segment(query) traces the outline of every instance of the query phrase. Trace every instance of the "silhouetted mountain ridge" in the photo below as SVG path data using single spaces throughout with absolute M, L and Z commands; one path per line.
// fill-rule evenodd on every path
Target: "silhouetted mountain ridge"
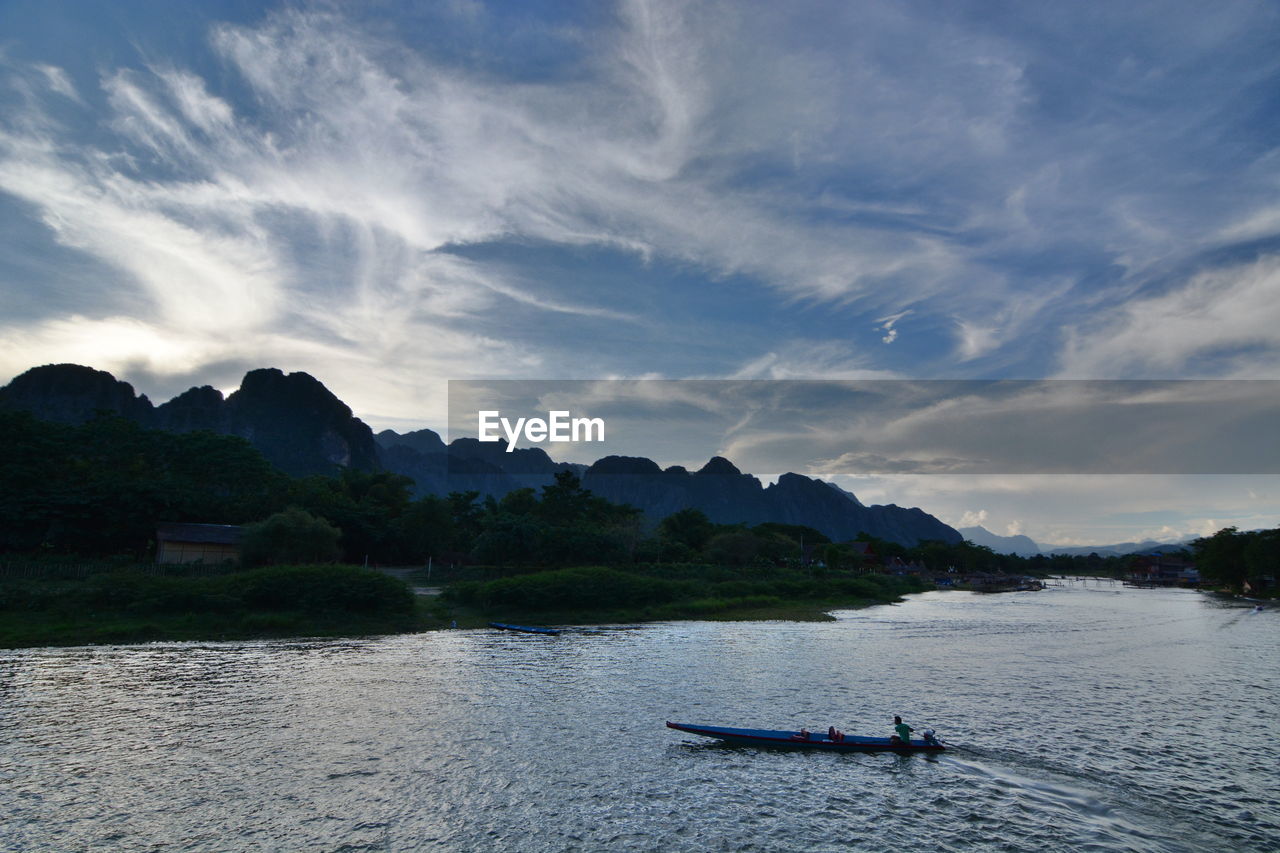
M 208 386 L 193 388 L 156 408 L 145 395 L 136 395 L 132 386 L 105 372 L 77 365 L 61 364 L 32 368 L 0 390 L 0 408 L 28 410 L 40 419 L 64 423 L 82 423 L 104 410 L 149 428 L 175 432 L 203 430 L 243 437 L 251 442 L 272 464 L 291 475 L 326 474 L 345 468 L 373 471 L 381 467 L 372 432 L 351 410 L 317 380 L 305 373 L 286 374 L 274 367 L 247 372 L 239 389 L 224 399 L 220 391 Z
M 687 507 L 700 509 L 714 522 L 755 524 L 773 522 L 811 526 L 836 541 L 848 540 L 863 532 L 908 546 L 929 538 L 952 543 L 962 540 L 958 532 L 918 508 L 904 509 L 894 505 L 864 507 L 853 495 L 829 483 L 794 473 L 785 474 L 766 488 L 756 477 L 743 473 L 727 460 L 716 456 L 694 474 L 677 465 L 664 470 L 647 458 L 610 456 L 595 462 L 583 475 L 583 485 L 602 498 L 639 507 L 652 522 Z
M 604 499 L 641 508 L 650 524 L 689 506 L 701 510 L 717 524 L 777 522 L 812 526 L 838 542 L 863 532 L 908 546 L 927 539 L 960 542 L 961 534 L 919 508 L 862 505 L 851 493 L 823 481 L 788 472 L 768 487 L 723 457 L 715 456 L 693 474 L 680 465 L 663 469 L 654 461 L 640 457 L 607 456 L 590 466 L 553 461 L 540 447 L 519 448 L 508 454 L 506 443 L 460 438 L 446 445 L 437 433 L 424 429 L 402 435 L 387 429 L 377 435 L 319 381 L 309 375 L 268 368 L 247 372 L 238 390 L 225 397 L 211 386 L 194 387 L 158 407 L 111 374 L 78 365 L 62 364 L 32 368 L 0 390 L 0 408 L 24 409 L 45 420 L 78 424 L 105 410 L 153 429 L 180 432 L 204 430 L 246 438 L 274 465 L 293 476 L 352 469 L 393 471 L 413 478 L 418 495 L 472 490 L 498 498 L 518 488 L 540 488 L 553 482 L 557 472 L 572 471 L 582 477 L 583 485 Z

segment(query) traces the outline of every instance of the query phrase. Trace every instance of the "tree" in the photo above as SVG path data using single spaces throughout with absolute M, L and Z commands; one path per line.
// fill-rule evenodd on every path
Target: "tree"
M 685 546 L 695 552 L 700 551 L 704 548 L 715 532 L 715 526 L 703 512 L 695 508 L 686 508 L 664 518 L 658 525 L 658 532 L 665 539 Z
M 583 489 L 580 478 L 572 471 L 565 471 L 556 473 L 554 485 L 543 486 L 540 505 L 540 513 L 544 519 L 555 524 L 569 524 L 584 520 L 592 508 L 591 500 L 593 496 L 590 491 Z
M 744 530 L 733 530 L 712 536 L 706 546 L 705 553 L 710 561 L 719 565 L 742 566 L 749 564 L 755 559 L 760 549 L 760 540 L 751 532 Z
M 249 565 L 302 563 L 306 564 L 335 562 L 340 555 L 339 540 L 342 533 L 329 522 L 296 507 L 291 507 L 246 528 L 242 541 L 242 559 Z
M 1280 528 L 1247 534 L 1249 538 L 1244 548 L 1243 557 L 1248 577 L 1255 579 L 1267 577 L 1275 578 L 1280 572 Z
M 822 558 L 823 562 L 828 569 L 837 570 L 845 567 L 846 564 L 845 557 L 850 550 L 848 546 L 844 546 L 833 544 L 825 545 L 822 551 L 823 556 Z
M 454 547 L 460 551 L 470 551 L 482 531 L 483 509 L 477 504 L 480 492 L 472 490 L 464 492 L 450 492 L 446 499 L 449 506 L 455 532 Z
M 1198 539 L 1191 544 L 1196 556 L 1197 567 L 1203 577 L 1230 587 L 1240 591 L 1247 579 L 1247 569 L 1245 561 L 1245 550 L 1247 543 L 1247 536 L 1239 533 L 1235 526 L 1221 529 L 1211 537 Z
M 539 503 L 534 489 L 526 487 L 513 490 L 505 495 L 497 502 L 496 509 L 501 512 L 517 516 L 526 516 L 534 514 L 538 509 Z
M 387 472 L 366 472 L 346 469 L 340 476 L 313 475 L 291 482 L 289 503 L 326 519 L 341 529 L 343 546 L 347 560 L 357 563 L 367 557 L 381 561 L 397 559 L 400 548 L 395 536 L 394 523 L 410 504 L 409 494 L 413 482 L 409 478 Z
M 788 524 L 777 522 L 764 522 L 751 527 L 752 532 L 759 536 L 764 536 L 768 534 L 778 534 L 786 537 L 798 544 L 803 544 L 806 548 L 821 544 L 825 545 L 831 543 L 831 539 L 817 529 L 803 525 Z
M 790 537 L 781 533 L 761 533 L 759 525 L 751 530 L 758 543 L 758 557 L 763 560 L 776 565 L 784 564 L 788 560 L 798 560 L 801 555 L 801 549 L 799 543 Z
M 102 415 L 76 427 L 42 422 L 25 413 L 0 413 L 0 550 L 43 549 L 89 555 L 126 554 L 140 556 L 154 536 L 157 521 L 236 523 L 259 518 L 281 507 L 286 477 L 273 470 L 257 450 L 241 438 L 204 432 L 175 434 L 146 429 L 119 416 Z
M 509 564 L 532 562 L 537 550 L 544 526 L 532 518 L 501 513 L 489 515 L 486 520 L 484 530 L 476 540 L 473 550 L 474 557 L 480 562 L 501 567 Z
M 391 533 L 395 546 L 395 558 L 398 562 L 425 563 L 431 557 L 455 550 L 457 531 L 449 502 L 439 497 L 425 496 L 409 505 L 391 524 Z
M 872 549 L 886 564 L 894 556 L 906 559 L 907 553 L 906 547 L 896 542 L 892 542 L 875 537 L 865 532 L 859 532 L 853 541 L 868 543 Z

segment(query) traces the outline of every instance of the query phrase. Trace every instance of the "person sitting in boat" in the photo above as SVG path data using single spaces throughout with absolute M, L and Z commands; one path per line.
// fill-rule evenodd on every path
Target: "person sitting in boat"
M 792 740 L 808 741 L 810 738 L 810 733 L 806 728 L 802 728 L 799 733 L 791 736 Z
M 903 722 L 900 716 L 894 716 L 894 728 L 897 734 L 890 737 L 890 742 L 904 745 L 910 743 L 910 733 L 915 730 Z
M 844 733 L 834 728 L 834 726 L 830 726 L 828 733 L 828 740 L 835 742 L 842 742 L 845 738 Z

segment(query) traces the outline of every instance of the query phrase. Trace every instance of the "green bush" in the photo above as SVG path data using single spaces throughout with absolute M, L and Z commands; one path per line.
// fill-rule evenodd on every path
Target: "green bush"
M 348 565 L 268 567 L 207 578 L 153 576 L 136 572 L 117 572 L 92 575 L 81 581 L 41 582 L 37 581 L 9 582 L 0 585 L 0 609 L 11 611 L 96 612 L 147 615 L 194 613 L 229 613 L 246 611 L 373 614 L 408 614 L 414 610 L 413 594 L 401 581 L 378 572 Z
M 45 611 L 57 608 L 66 600 L 66 584 L 26 580 L 9 580 L 0 585 L 0 611 L 20 612 L 25 611 Z
M 733 610 L 745 610 L 771 608 L 779 606 L 784 602 L 776 596 L 764 595 L 751 595 L 728 598 L 705 598 L 680 602 L 672 608 L 682 616 L 711 616 Z
M 246 565 L 253 566 L 270 564 L 325 563 L 336 561 L 342 553 L 338 545 L 342 532 L 328 521 L 296 507 L 292 507 L 245 528 L 241 545 L 242 557 Z
M 814 578 L 802 572 L 746 566 L 738 569 L 695 564 L 673 566 L 638 565 L 628 570 L 594 567 L 525 573 L 488 581 L 473 580 L 454 583 L 445 592 L 444 601 L 482 609 L 539 612 L 579 610 L 602 611 L 658 607 L 668 612 L 693 616 L 726 610 L 759 608 L 800 601 L 890 600 L 922 588 L 916 579 L 874 575 L 847 577 Z
M 485 607 L 510 607 L 522 610 L 541 611 L 582 608 L 623 608 L 670 602 L 689 594 L 690 590 L 684 583 L 653 578 L 602 567 L 564 569 L 504 578 L 487 582 L 466 582 L 453 585 L 448 591 L 451 599 L 463 604 Z
M 229 592 L 239 597 L 249 609 L 275 611 L 300 611 L 314 613 L 408 614 L 413 612 L 414 604 L 413 594 L 401 581 L 378 572 L 355 567 L 335 566 L 276 566 L 257 569 L 225 577 L 231 585 Z
M 405 630 L 415 624 L 416 602 L 411 590 L 397 578 L 352 566 L 325 565 L 269 567 L 209 577 L 172 577 L 132 571 L 94 574 L 78 580 L 0 580 L 0 647 L 101 642 L 136 642 L 159 639 L 216 639 L 239 636 L 365 633 Z

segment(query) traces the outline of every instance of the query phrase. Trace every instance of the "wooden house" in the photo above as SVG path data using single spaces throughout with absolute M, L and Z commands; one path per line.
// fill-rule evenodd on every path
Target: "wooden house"
M 157 527 L 157 545 L 156 562 L 162 564 L 203 563 L 216 565 L 228 562 L 240 562 L 240 543 L 244 530 L 241 526 L 193 523 L 159 523 Z

